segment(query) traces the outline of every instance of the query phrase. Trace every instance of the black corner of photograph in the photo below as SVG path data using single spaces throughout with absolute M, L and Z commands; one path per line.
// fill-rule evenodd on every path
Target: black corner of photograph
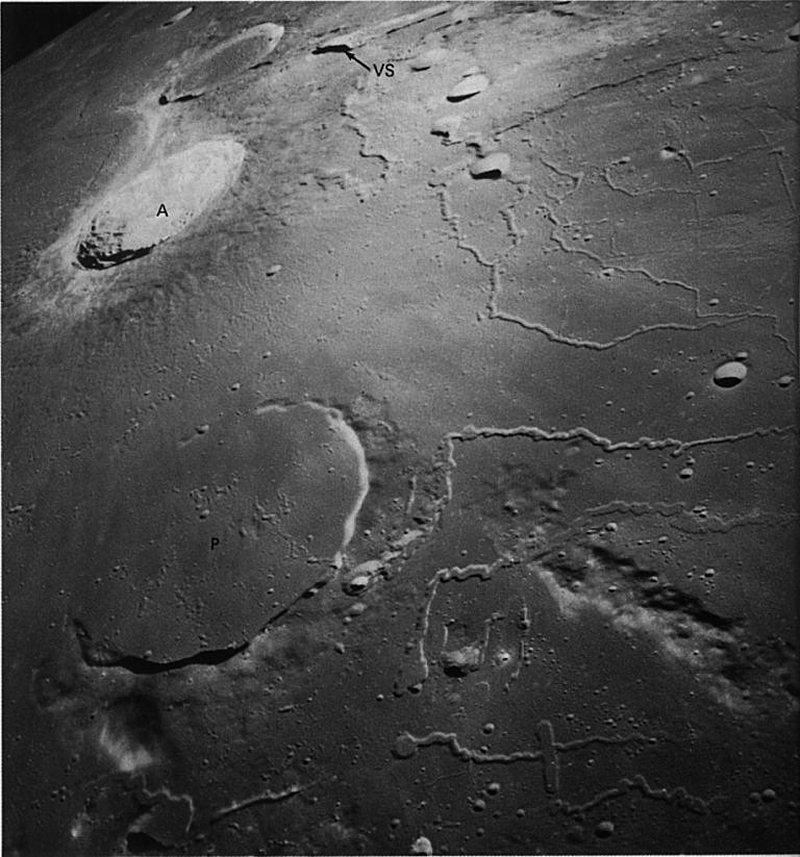
M 0 68 L 4 71 L 106 5 L 98 2 L 1 2 L 0 7 L 0 34 L 3 41 L 0 56 Z

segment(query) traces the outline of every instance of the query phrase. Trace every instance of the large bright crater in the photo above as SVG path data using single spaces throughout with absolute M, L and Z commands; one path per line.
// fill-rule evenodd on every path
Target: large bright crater
M 106 269 L 143 256 L 182 231 L 217 200 L 236 180 L 244 159 L 245 148 L 231 138 L 201 142 L 154 163 L 126 185 L 107 194 L 81 231 L 75 252 L 78 263 L 85 269 Z

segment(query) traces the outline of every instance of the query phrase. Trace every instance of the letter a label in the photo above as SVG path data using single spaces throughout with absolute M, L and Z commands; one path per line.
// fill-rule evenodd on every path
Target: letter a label
M 169 215 L 165 205 L 162 203 L 160 205 L 156 215 L 156 217 L 160 216 L 164 216 L 169 217 Z

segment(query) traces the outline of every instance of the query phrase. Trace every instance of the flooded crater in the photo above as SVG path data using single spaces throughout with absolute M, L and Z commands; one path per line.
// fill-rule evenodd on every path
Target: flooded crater
M 87 483 L 100 487 L 114 473 L 113 485 L 127 487 L 108 496 L 93 495 L 73 524 L 67 541 L 55 534 L 42 549 L 86 572 L 75 579 L 69 611 L 76 621 L 84 660 L 89 666 L 119 666 L 138 674 L 154 674 L 186 666 L 190 663 L 214 665 L 229 659 L 299 598 L 312 594 L 340 568 L 369 485 L 365 456 L 357 436 L 339 411 L 312 402 L 282 404 L 269 403 L 245 413 L 229 412 L 196 428 L 166 433 L 164 424 L 153 425 L 127 454 L 87 463 L 85 471 L 60 483 L 56 492 L 62 500 Z
M 264 63 L 280 41 L 284 33 L 284 26 L 267 22 L 248 29 L 224 41 L 212 49 L 203 53 L 184 67 L 164 94 L 164 103 L 178 101 L 200 96 L 209 91 Z

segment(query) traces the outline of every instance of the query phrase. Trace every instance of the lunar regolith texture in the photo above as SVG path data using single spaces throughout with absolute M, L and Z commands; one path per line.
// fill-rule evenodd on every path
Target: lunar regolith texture
M 6 855 L 787 853 L 795 849 L 798 825 L 797 500 L 797 2 L 109 4 L 2 75 L 3 685 L 3 851 Z

